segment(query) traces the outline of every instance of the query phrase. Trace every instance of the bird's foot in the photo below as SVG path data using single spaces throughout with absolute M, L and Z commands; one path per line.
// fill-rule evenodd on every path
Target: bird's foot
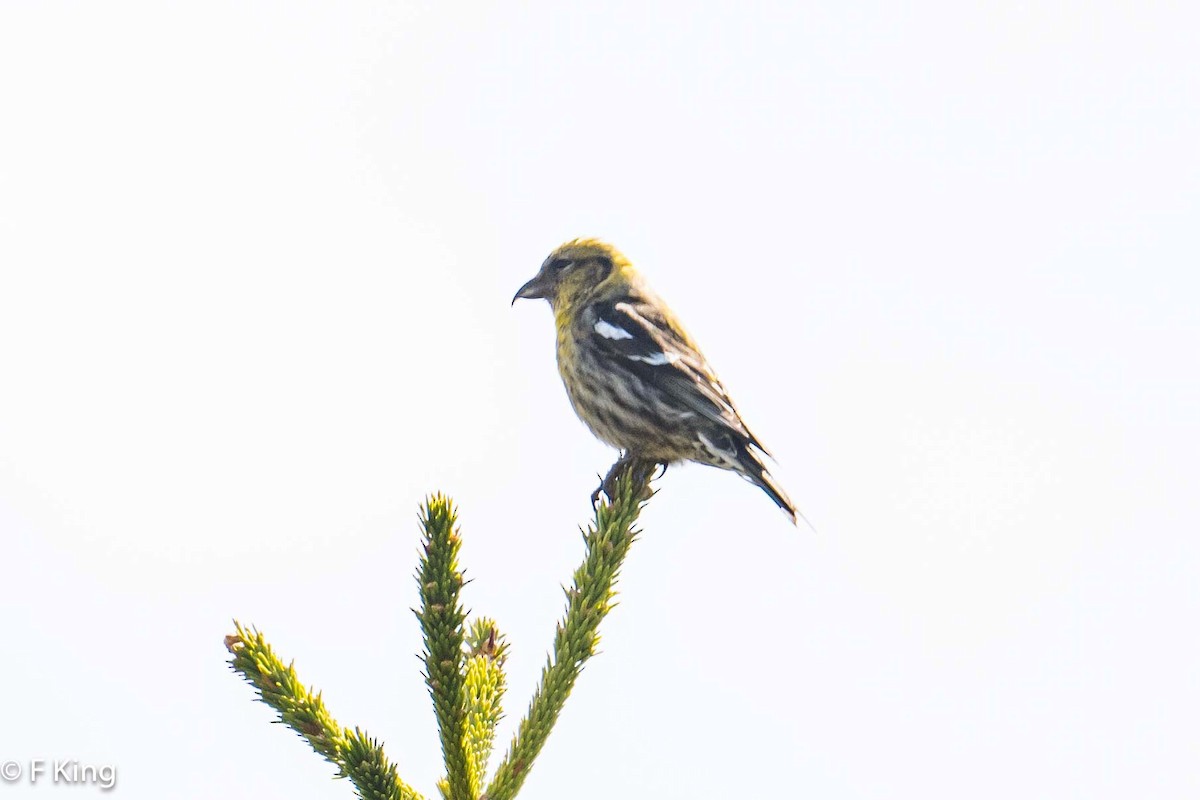
M 594 490 L 591 496 L 591 503 L 594 510 L 597 508 L 600 500 L 600 496 L 604 490 L 604 481 L 602 480 L 601 484 Z
M 630 463 L 632 457 L 626 453 L 622 453 L 618 459 L 610 468 L 607 474 L 602 478 L 600 483 L 591 495 L 593 509 L 599 504 L 601 494 L 605 495 L 610 502 L 614 496 L 616 479 L 618 474 L 626 465 Z
M 610 502 L 615 498 L 618 481 L 623 472 L 628 471 L 629 478 L 635 485 L 646 487 L 641 499 L 648 499 L 652 493 L 649 489 L 649 482 L 665 473 L 667 464 L 650 459 L 646 459 L 624 452 L 610 469 L 592 495 L 592 504 L 594 509 L 598 504 L 601 493 L 605 495 Z

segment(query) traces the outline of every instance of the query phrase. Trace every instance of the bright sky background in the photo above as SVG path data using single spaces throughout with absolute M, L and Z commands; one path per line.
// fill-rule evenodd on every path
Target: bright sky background
M 3 718 L 0 759 L 62 758 L 117 766 L 119 798 L 352 797 L 352 791 L 228 671 L 222 641 L 234 617 L 257 626 L 324 696 L 337 719 L 381 738 L 407 780 L 432 797 L 440 760 L 432 712 L 419 674 L 415 581 L 418 502 L 440 488 L 460 503 L 470 608 L 496 616 L 512 641 L 506 744 L 548 650 L 597 476 L 615 457 L 574 419 L 554 369 L 551 317 L 544 303 L 508 303 L 554 245 L 579 235 L 602 236 L 622 247 L 687 322 L 751 424 L 780 459 L 779 476 L 819 532 L 792 529 L 764 495 L 730 474 L 695 466 L 671 469 L 646 514 L 602 642 L 526 786 L 522 798 L 1192 798 L 1200 796 L 1200 468 L 1200 322 L 1200 12 L 1193 3 L 860 3 L 567 7 L 391 2 L 6 2 L 0 5 L 0 528 Z M 4 797 L 56 794 L 21 780 Z

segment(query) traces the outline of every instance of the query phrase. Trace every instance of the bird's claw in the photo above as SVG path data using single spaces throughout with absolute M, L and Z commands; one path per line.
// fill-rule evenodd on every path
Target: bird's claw
M 599 505 L 601 493 L 605 496 L 610 504 L 616 496 L 616 487 L 619 474 L 634 458 L 624 452 L 611 467 L 591 496 L 593 509 Z
M 617 475 L 621 468 L 626 462 L 620 459 L 601 480 L 601 482 L 593 492 L 591 496 L 593 510 L 599 505 L 601 495 L 604 495 L 609 503 L 615 498 Z
M 598 506 L 602 493 L 610 503 L 616 498 L 618 480 L 624 471 L 628 469 L 630 479 L 637 484 L 645 484 L 660 477 L 666 473 L 667 463 L 646 460 L 624 453 L 611 467 L 591 496 L 593 509 Z M 648 490 L 647 497 L 654 492 Z

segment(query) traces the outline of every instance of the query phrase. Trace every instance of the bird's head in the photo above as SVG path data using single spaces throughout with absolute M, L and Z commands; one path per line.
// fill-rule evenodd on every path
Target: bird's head
M 512 301 L 523 298 L 529 299 L 544 298 L 555 308 L 573 305 L 588 295 L 617 270 L 623 273 L 631 268 L 629 262 L 615 247 L 596 239 L 576 239 L 559 246 L 545 259 L 536 275 L 518 290 Z

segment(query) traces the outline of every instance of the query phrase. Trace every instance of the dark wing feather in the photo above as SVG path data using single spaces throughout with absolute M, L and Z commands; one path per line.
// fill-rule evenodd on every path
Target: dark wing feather
M 593 305 L 582 317 L 595 352 L 606 359 L 614 369 L 625 371 L 648 387 L 658 392 L 660 400 L 684 413 L 693 412 L 702 419 L 694 432 L 706 450 L 758 486 L 796 523 L 797 511 L 781 487 L 768 472 L 759 453 L 770 455 L 741 419 L 723 387 L 703 357 L 661 310 L 649 303 L 627 299 Z
M 685 410 L 694 412 L 711 422 L 730 429 L 761 450 L 766 451 L 745 426 L 721 384 L 701 354 L 674 327 L 659 309 L 648 303 L 626 300 L 595 305 L 589 315 L 590 335 L 598 351 L 610 357 L 614 367 L 625 370 L 647 385 L 658 390 L 664 400 Z

